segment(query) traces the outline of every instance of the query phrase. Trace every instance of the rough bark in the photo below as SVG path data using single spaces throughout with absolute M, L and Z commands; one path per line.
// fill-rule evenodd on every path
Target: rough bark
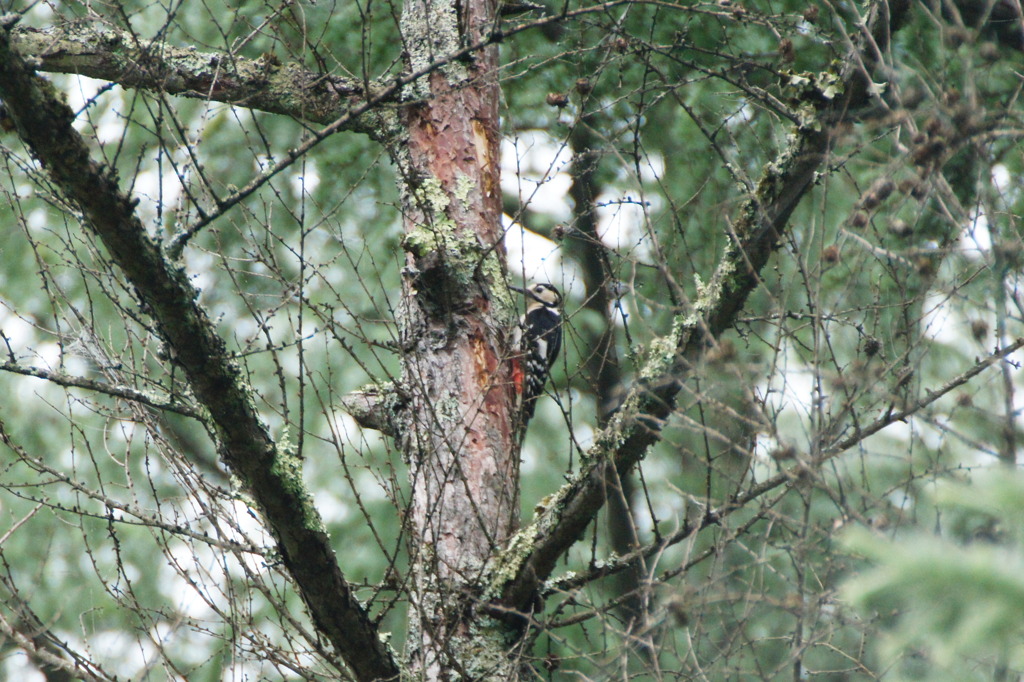
M 72 126 L 74 114 L 50 84 L 35 75 L 11 46 L 8 29 L 16 18 L 5 18 L 0 29 L 0 94 L 20 136 L 60 189 L 79 207 L 88 227 L 94 232 L 131 283 L 192 388 L 195 397 L 209 413 L 220 455 L 253 497 L 276 538 L 283 561 L 295 581 L 319 629 L 360 681 L 396 679 L 398 667 L 342 574 L 319 515 L 301 479 L 301 462 L 274 442 L 255 410 L 255 401 L 204 310 L 197 303 L 198 294 L 182 269 L 169 262 L 134 213 L 135 203 L 119 189 L 115 175 L 91 159 L 86 144 Z
M 400 135 L 387 142 L 400 173 L 407 252 L 402 307 L 399 320 L 403 359 L 402 391 L 407 402 L 398 429 L 411 480 L 413 541 L 411 554 L 413 576 L 409 674 L 443 680 L 455 670 L 470 678 L 515 679 L 517 666 L 508 656 L 503 627 L 489 628 L 475 613 L 486 563 L 514 532 L 518 511 L 518 453 L 513 443 L 506 339 L 512 307 L 505 287 L 498 158 L 499 126 L 496 46 L 476 51 L 468 61 L 454 60 L 407 87 L 404 97 L 415 103 L 402 110 Z M 413 0 L 404 4 L 402 31 L 409 72 L 417 72 L 470 44 L 479 43 L 494 23 L 495 1 Z

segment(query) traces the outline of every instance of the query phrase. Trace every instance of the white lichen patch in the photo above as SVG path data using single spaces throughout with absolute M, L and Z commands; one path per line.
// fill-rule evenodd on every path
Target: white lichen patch
M 447 209 L 450 204 L 450 199 L 443 187 L 439 179 L 435 177 L 430 177 L 423 181 L 414 191 L 414 195 L 416 199 L 417 203 L 437 213 L 442 213 Z
M 455 190 L 454 194 L 457 200 L 461 202 L 464 209 L 468 209 L 470 206 L 469 198 L 477 186 L 476 182 L 467 175 L 459 171 L 457 175 Z

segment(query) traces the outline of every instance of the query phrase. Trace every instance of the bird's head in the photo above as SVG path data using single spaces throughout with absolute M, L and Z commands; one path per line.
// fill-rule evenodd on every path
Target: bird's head
M 514 286 L 510 286 L 511 289 L 525 294 L 528 300 L 528 310 L 540 306 L 548 308 L 559 308 L 562 298 L 560 293 L 556 287 L 549 283 L 534 283 L 524 289 Z

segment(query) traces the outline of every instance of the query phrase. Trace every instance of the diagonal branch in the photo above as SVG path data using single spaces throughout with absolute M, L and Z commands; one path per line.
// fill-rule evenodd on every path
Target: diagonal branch
M 572 573 L 558 580 L 549 582 L 545 590 L 546 594 L 563 593 L 582 587 L 595 580 L 627 570 L 633 566 L 638 558 L 648 558 L 712 525 L 720 524 L 726 517 L 755 500 L 776 489 L 799 480 L 809 464 L 804 461 L 767 478 L 719 506 L 705 511 L 701 519 L 693 524 L 688 522 L 681 528 L 647 545 L 604 562 L 584 573 Z M 978 360 L 969 368 L 900 410 L 888 410 L 871 423 L 858 429 L 848 437 L 823 447 L 814 464 L 818 465 L 840 455 L 893 424 L 907 420 L 1009 356 L 1024 347 L 1024 339 L 1016 339 L 1013 343 L 995 350 L 989 355 Z M 772 507 L 779 498 L 775 498 L 763 507 L 750 521 L 758 520 L 764 511 Z M 704 553 L 686 562 L 682 569 L 687 569 L 703 557 Z M 714 551 L 714 546 L 707 551 Z
M 164 410 L 203 421 L 203 415 L 201 411 L 170 396 L 163 398 L 127 386 L 111 384 L 86 377 L 76 376 L 63 372 L 56 372 L 37 367 L 27 366 L 11 362 L 0 363 L 0 371 L 43 379 L 60 386 L 81 388 L 147 406 L 159 410 Z
M 20 612 L 25 621 L 21 622 L 13 622 L 0 612 L 0 634 L 20 648 L 41 671 L 45 673 L 47 680 L 83 680 L 89 682 L 114 682 L 118 678 L 108 674 L 96 665 L 70 649 L 68 645 L 56 637 L 31 611 L 18 594 L 11 599 L 5 600 L 12 609 Z
M 197 303 L 198 295 L 182 268 L 171 267 L 134 212 L 134 202 L 120 190 L 113 172 L 92 161 L 83 138 L 71 127 L 75 116 L 51 84 L 37 76 L 12 47 L 9 32 L 17 17 L 0 17 L 0 94 L 17 131 L 58 187 L 80 208 L 88 228 L 95 233 L 132 284 L 188 380 L 196 397 L 209 412 L 220 455 L 253 497 L 275 537 L 284 562 L 294 580 L 320 632 L 331 642 L 359 680 L 397 679 L 399 667 L 342 574 L 322 521 L 301 478 L 301 461 L 275 443 L 254 408 L 255 400 L 204 310 Z
M 549 577 L 558 559 L 577 541 L 602 507 L 609 484 L 637 464 L 661 435 L 661 426 L 673 410 L 684 379 L 707 344 L 731 326 L 747 298 L 760 282 L 759 273 L 778 247 L 793 211 L 812 185 L 828 154 L 831 141 L 829 130 L 842 121 L 851 119 L 870 102 L 872 93 L 871 72 L 889 45 L 892 33 L 900 28 L 910 6 L 910 0 L 874 0 L 860 41 L 836 79 L 841 89 L 840 96 L 830 97 L 824 86 L 830 74 L 821 74 L 823 81 L 805 96 L 800 125 L 791 133 L 789 145 L 765 170 L 752 196 L 746 201 L 731 228 L 731 242 L 710 282 L 700 290 L 692 312 L 676 317 L 671 333 L 651 344 L 651 351 L 638 381 L 608 426 L 598 435 L 580 474 L 564 486 L 531 524 L 511 541 L 495 588 L 505 609 L 529 611 L 540 583 Z
M 295 63 L 281 64 L 271 57 L 256 60 L 228 54 L 199 52 L 193 48 L 179 48 L 155 41 L 140 40 L 129 33 L 78 22 L 43 30 L 20 27 L 12 31 L 11 44 L 19 53 L 34 58 L 37 70 L 80 75 L 116 82 L 124 87 L 161 91 L 168 94 L 225 103 L 278 114 L 284 114 L 315 123 L 330 124 L 353 105 L 365 100 L 362 83 L 350 78 L 318 73 Z M 353 120 L 352 129 L 358 129 L 358 120 Z

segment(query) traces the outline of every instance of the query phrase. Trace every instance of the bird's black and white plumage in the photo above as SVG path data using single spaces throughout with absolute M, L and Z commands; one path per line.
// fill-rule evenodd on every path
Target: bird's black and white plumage
M 557 288 L 548 283 L 535 283 L 525 289 L 511 287 L 527 296 L 526 312 L 522 317 L 514 339 L 515 352 L 512 375 L 521 408 L 521 428 L 525 432 L 525 426 L 534 413 L 536 401 L 543 391 L 552 367 L 561 349 L 561 308 L 562 298 Z

